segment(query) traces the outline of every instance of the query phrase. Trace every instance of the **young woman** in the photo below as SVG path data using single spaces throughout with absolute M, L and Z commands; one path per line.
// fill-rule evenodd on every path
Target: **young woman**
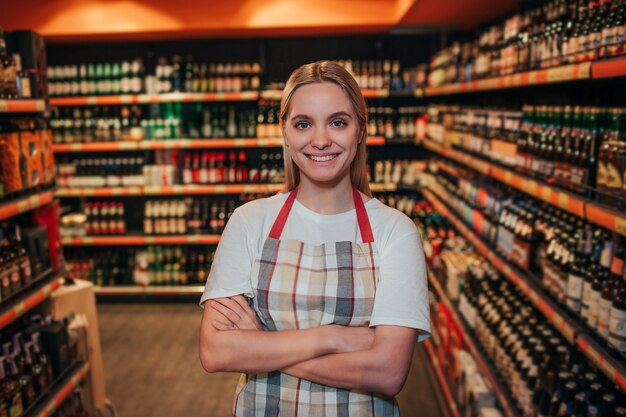
M 418 232 L 410 218 L 370 197 L 366 168 L 367 107 L 358 86 L 346 69 L 333 62 L 323 61 L 298 67 L 288 80 L 281 100 L 280 122 L 284 138 L 284 155 L 287 192 L 245 204 L 233 213 L 222 236 L 201 302 L 204 308 L 200 334 L 200 359 L 206 372 L 243 372 L 235 397 L 233 415 L 238 416 L 396 416 L 400 414 L 394 397 L 402 388 L 409 369 L 415 342 L 428 336 L 430 330 L 424 257 Z

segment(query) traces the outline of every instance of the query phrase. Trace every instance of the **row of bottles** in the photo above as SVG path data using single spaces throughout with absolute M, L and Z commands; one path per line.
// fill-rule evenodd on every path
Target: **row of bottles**
M 88 108 L 74 107 L 53 108 L 53 116 L 50 122 L 54 143 L 79 143 L 125 141 L 183 139 L 209 139 L 251 137 L 268 137 L 269 128 L 258 124 L 273 123 L 274 110 L 261 105 L 258 111 L 254 109 L 242 109 L 236 106 L 219 106 L 196 103 L 187 104 L 179 103 L 163 103 L 146 106 L 108 106 Z M 272 137 L 281 136 L 272 126 Z
M 454 42 L 448 47 L 438 52 L 430 60 L 429 85 L 434 86 L 458 82 L 465 82 L 477 79 L 513 74 L 514 73 L 619 56 L 625 54 L 626 34 L 626 3 L 622 0 L 605 0 L 588 2 L 584 0 L 553 0 L 542 5 L 526 10 L 522 9 L 513 16 L 480 32 L 476 39 L 464 43 Z
M 377 160 L 373 161 L 372 168 L 368 173 L 371 182 L 389 184 L 402 184 L 410 186 L 415 185 L 420 169 L 419 161 L 413 160 L 405 160 L 395 159 L 393 160 Z
M 88 187 L 153 186 L 204 184 L 267 183 L 283 183 L 284 171 L 281 152 L 265 153 L 260 154 L 260 166 L 249 166 L 247 153 L 243 151 L 236 152 L 182 151 L 159 150 L 154 152 L 152 157 L 80 158 L 61 158 L 57 167 L 57 184 L 62 187 Z
M 75 249 L 66 249 L 66 254 L 69 276 L 74 279 L 88 280 L 99 286 L 152 285 L 204 285 L 214 257 L 214 250 L 203 246 L 148 246 L 144 249 L 127 248 L 122 251 L 115 248 L 106 248 L 95 253 L 89 250 Z
M 20 51 L 14 51 L 10 54 L 7 47 L 4 30 L 0 27 L 0 99 L 29 99 L 35 97 L 39 97 L 37 89 L 32 86 L 32 78 L 22 67 Z
M 84 206 L 84 212 L 86 216 L 85 231 L 87 235 L 126 235 L 125 207 L 123 202 L 117 201 L 105 201 L 103 202 L 86 202 Z
M 396 109 L 389 107 L 373 107 L 368 109 L 368 126 L 367 130 L 369 136 L 381 136 L 390 141 L 397 139 L 412 140 L 423 139 L 425 132 L 425 109 L 420 107 L 400 107 Z
M 468 326 L 473 330 L 486 355 L 494 365 L 521 414 L 525 416 L 626 416 L 626 397 L 615 384 L 608 380 L 589 363 L 581 352 L 564 340 L 553 326 L 549 324 L 523 293 L 510 282 L 502 277 L 486 259 L 476 253 L 472 246 L 443 221 L 438 230 L 428 233 L 443 241 L 442 248 L 429 262 L 436 267 L 444 262 L 447 267 L 437 276 L 448 297 L 453 300 Z M 437 216 L 431 212 L 426 215 L 427 219 Z
M 49 395 L 48 389 L 55 381 L 61 375 L 72 365 L 76 358 L 76 353 L 68 331 L 68 326 L 71 316 L 60 319 L 55 319 L 50 316 L 45 317 L 35 314 L 14 323 L 3 333 L 2 344 L 2 352 L 0 356 L 0 383 L 2 390 L 0 397 L 0 415 L 21 416 L 27 411 L 30 416 L 33 411 L 32 406 L 43 398 Z
M 465 179 L 459 180 L 459 186 L 455 187 L 451 181 L 440 180 L 445 185 L 446 201 L 458 200 L 451 204 L 476 231 L 484 231 L 484 224 L 489 221 L 498 228 L 482 235 L 503 257 L 524 269 L 532 271 L 541 277 L 541 283 L 545 292 L 583 323 L 600 336 L 604 344 L 619 352 L 626 353 L 626 345 L 623 340 L 626 335 L 626 273 L 624 266 L 626 243 L 621 236 L 594 225 L 546 203 L 540 202 L 487 180 L 483 181 L 468 173 L 462 173 Z
M 140 58 L 129 61 L 83 64 L 75 65 L 49 66 L 47 70 L 48 82 L 48 91 L 50 96 L 104 95 L 109 94 L 156 94 L 176 92 L 202 93 L 207 92 L 238 92 L 259 90 L 262 67 L 257 63 L 243 63 L 221 62 L 213 63 L 197 62 L 190 55 L 185 58 L 175 54 L 170 60 L 162 56 L 155 62 L 146 63 Z
M 590 196 L 595 189 L 599 201 L 611 205 L 623 204 L 626 193 L 625 183 L 626 169 L 626 109 L 617 107 L 605 107 L 561 105 L 524 105 L 521 112 L 497 109 L 483 109 L 448 106 L 438 106 L 430 109 L 429 114 L 434 116 L 431 120 L 443 122 L 444 126 L 462 134 L 461 147 L 478 153 L 498 162 L 508 165 L 520 172 L 540 178 L 549 183 Z
M 218 234 L 222 232 L 228 220 L 235 209 L 239 204 L 237 200 L 227 199 L 214 200 L 206 198 L 189 198 L 178 200 L 148 200 L 145 204 L 143 220 L 143 232 L 147 235 L 170 235 L 201 234 L 205 233 Z
M 16 223 L 9 225 L 8 223 L 0 224 L 0 302 L 7 300 L 13 295 L 30 286 L 33 281 L 33 269 L 31 265 L 31 257 L 22 240 L 21 227 Z M 42 259 L 37 262 L 42 262 Z

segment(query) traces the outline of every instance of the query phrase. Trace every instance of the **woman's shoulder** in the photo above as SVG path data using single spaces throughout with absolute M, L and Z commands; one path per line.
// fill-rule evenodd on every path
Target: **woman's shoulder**
M 374 233 L 378 232 L 387 238 L 391 236 L 405 235 L 411 233 L 417 233 L 417 229 L 414 222 L 404 213 L 394 208 L 388 206 L 377 199 L 375 198 L 367 202 L 366 205 Z

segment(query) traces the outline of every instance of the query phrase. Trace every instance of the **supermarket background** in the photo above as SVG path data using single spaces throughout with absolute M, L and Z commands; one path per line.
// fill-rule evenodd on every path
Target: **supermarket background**
M 416 347 L 411 373 L 398 399 L 404 416 L 626 416 L 626 99 L 626 0 L 485 1 L 355 0 L 202 2 L 59 0 L 52 2 L 0 2 L 0 222 L 0 414 L 38 416 L 229 416 L 237 374 L 205 374 L 197 358 L 198 302 L 220 234 L 236 206 L 282 190 L 282 148 L 277 115 L 283 84 L 296 66 L 322 59 L 335 59 L 353 73 L 367 99 L 370 181 L 376 197 L 410 216 L 421 231 L 427 256 L 433 337 Z

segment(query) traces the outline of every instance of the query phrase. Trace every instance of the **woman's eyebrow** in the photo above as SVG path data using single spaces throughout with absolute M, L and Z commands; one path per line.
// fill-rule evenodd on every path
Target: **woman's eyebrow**
M 343 111 L 338 111 L 340 112 L 331 113 L 333 114 L 329 115 L 327 119 L 330 119 L 341 116 L 351 118 L 353 117 L 347 112 Z M 303 114 L 299 114 L 291 117 L 291 120 L 302 119 L 311 119 L 311 117 L 307 115 Z

